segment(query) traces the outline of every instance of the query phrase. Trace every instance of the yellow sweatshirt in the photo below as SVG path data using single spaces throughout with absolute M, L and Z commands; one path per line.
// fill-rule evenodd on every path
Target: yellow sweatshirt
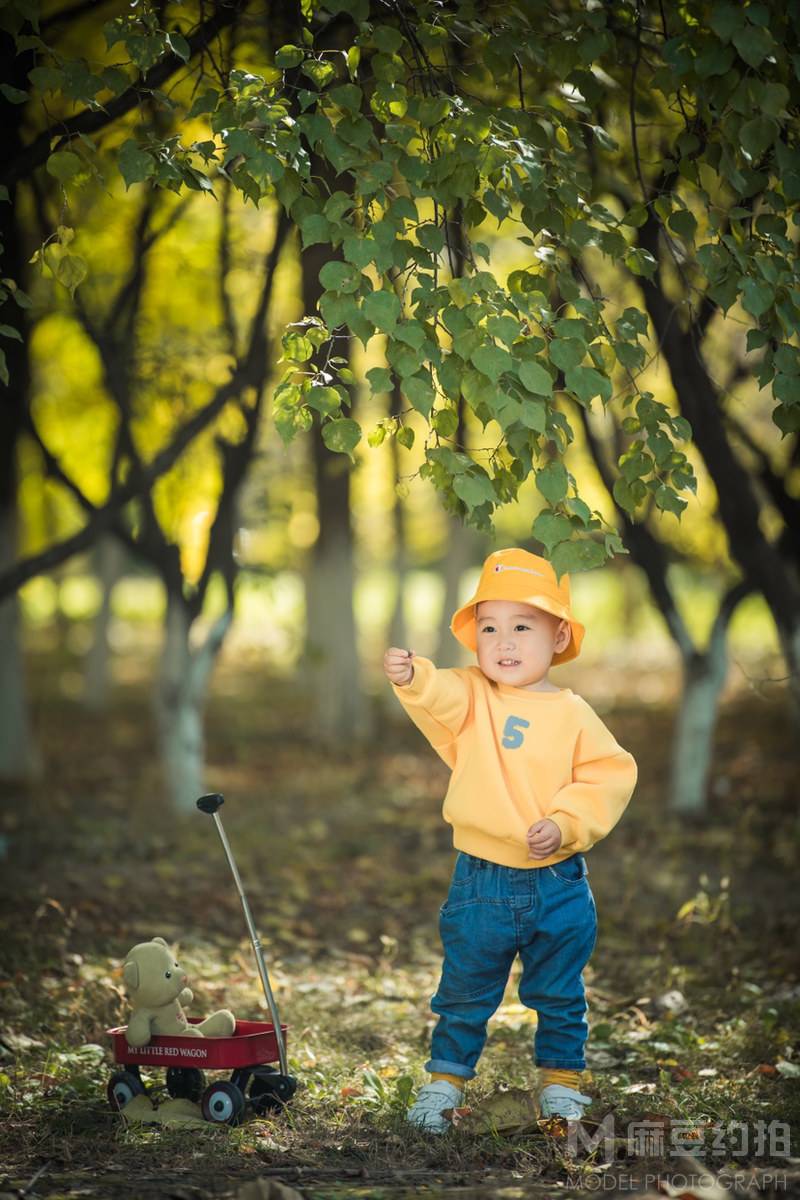
M 402 706 L 453 772 L 443 806 L 443 818 L 453 826 L 454 848 L 502 865 L 516 868 L 543 867 L 590 848 L 609 833 L 626 809 L 638 778 L 634 757 L 620 746 L 588 702 L 567 687 L 557 692 L 538 692 L 488 680 L 479 667 L 439 669 L 428 659 L 415 655 L 413 680 L 406 686 L 391 685 Z M 545 817 L 555 821 L 562 833 L 562 846 L 547 858 L 529 859 L 525 834 L 533 823 Z

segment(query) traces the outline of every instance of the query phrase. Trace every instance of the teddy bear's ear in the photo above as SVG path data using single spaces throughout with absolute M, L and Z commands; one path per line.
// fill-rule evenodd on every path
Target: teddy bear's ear
M 164 938 L 160 937 L 155 937 L 151 939 L 151 940 L 162 945 L 166 947 L 167 943 Z
M 134 961 L 127 961 L 123 967 L 123 979 L 125 986 L 129 989 L 134 990 L 138 988 L 139 984 L 139 969 L 138 964 Z

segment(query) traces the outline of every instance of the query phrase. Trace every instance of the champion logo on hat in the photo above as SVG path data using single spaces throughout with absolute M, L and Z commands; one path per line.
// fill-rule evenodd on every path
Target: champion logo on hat
M 528 568 L 498 563 L 494 565 L 493 569 L 495 573 L 499 573 L 503 571 L 517 571 L 532 574 L 542 578 L 546 577 L 541 572 Z

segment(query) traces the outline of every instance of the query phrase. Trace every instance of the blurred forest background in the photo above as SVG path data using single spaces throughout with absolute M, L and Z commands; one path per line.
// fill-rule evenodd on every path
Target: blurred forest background
M 46 1159 L 70 1176 L 89 1170 L 110 1114 L 98 1112 L 105 1026 L 125 1015 L 116 964 L 132 942 L 158 933 L 184 945 L 199 1003 L 258 1006 L 258 986 L 224 868 L 193 803 L 207 789 L 228 795 L 231 832 L 293 1026 L 292 1063 L 308 1084 L 294 1128 L 215 1151 L 231 1176 L 242 1170 L 241 1146 L 263 1164 L 298 1163 L 310 1141 L 336 1173 L 396 1156 L 397 1079 L 419 1076 L 437 953 L 435 918 L 452 857 L 440 810 L 447 777 L 394 704 L 380 666 L 386 645 L 408 645 L 445 667 L 468 662 L 447 628 L 490 549 L 513 544 L 544 552 L 532 529 L 544 501 L 531 476 L 494 518 L 494 532 L 469 528 L 419 475 L 428 420 L 409 406 L 382 339 L 348 339 L 341 372 L 365 436 L 350 454 L 332 452 L 318 421 L 287 444 L 273 423 L 271 399 L 306 327 L 291 325 L 315 310 L 330 246 L 308 243 L 274 198 L 251 204 L 226 176 L 217 178 L 214 194 L 91 176 L 66 194 L 57 172 L 25 165 L 25 151 L 59 113 L 4 93 L 4 159 L 12 165 L 2 219 L 10 272 L 30 297 L 21 337 L 6 341 L 10 377 L 2 410 L 0 668 L 0 869 L 3 889 L 2 1092 L 9 1109 L 9 1179 Z M 552 676 L 585 696 L 640 763 L 640 786 L 618 831 L 589 857 L 602 934 L 588 980 L 595 1024 L 591 1064 L 602 1099 L 629 1114 L 791 1117 L 800 1036 L 795 877 L 798 851 L 796 663 L 800 546 L 800 434 L 774 424 L 772 387 L 762 387 L 744 349 L 754 310 L 702 294 L 674 264 L 697 262 L 687 222 L 673 222 L 674 245 L 646 206 L 625 231 L 660 267 L 647 278 L 587 247 L 584 262 L 615 314 L 639 305 L 649 318 L 639 385 L 694 428 L 683 449 L 697 481 L 679 518 L 651 500 L 632 519 L 614 493 L 632 430 L 617 396 L 592 410 L 560 391 L 553 402 L 577 430 L 563 457 L 587 504 L 618 532 L 627 553 L 571 578 L 575 615 L 588 627 L 581 656 Z M 630 210 L 643 170 L 655 189 L 671 118 L 641 84 L 638 160 L 631 145 L 630 92 L 609 90 L 597 107 L 620 148 L 612 177 L 597 176 L 598 195 L 621 217 Z M 226 24 L 202 46 L 207 73 L 268 72 L 285 32 L 223 5 Z M 69 60 L 108 61 L 103 27 L 120 5 L 45 6 L 41 33 Z M 524 1085 L 531 1015 L 514 1002 L 511 981 L 481 1086 L 508 1079 Z M 486 212 L 473 228 L 502 279 L 531 258 L 509 226 Z M 191 79 L 176 75 L 140 101 L 162 139 L 192 101 Z M 453 442 L 477 457 L 503 434 L 462 403 L 453 410 Z M 107 123 L 99 159 L 114 163 L 129 132 L 125 115 Z M 136 496 L 101 528 L 97 517 L 113 490 L 131 484 Z M 42 1141 L 29 1117 L 49 1098 L 78 1116 L 45 1121 Z M 4 34 L 9 91 L 24 88 L 27 69 Z M 190 430 L 171 467 L 145 485 L 149 464 Z M 741 198 L 721 187 L 714 200 L 730 228 Z M 455 250 L 442 270 L 458 275 L 460 206 L 449 217 Z M 47 549 L 74 538 L 79 551 L 48 567 Z M 209 134 L 201 111 L 180 129 L 186 141 Z M 357 1129 L 342 1151 L 343 1108 Z M 520 1163 L 495 1146 L 498 1172 Z M 156 1153 L 134 1138 L 122 1156 Z M 474 1162 L 449 1160 L 452 1178 Z M 689 320 L 671 317 L 685 300 Z

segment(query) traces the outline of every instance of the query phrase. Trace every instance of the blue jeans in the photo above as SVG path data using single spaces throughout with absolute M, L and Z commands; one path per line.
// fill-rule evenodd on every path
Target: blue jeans
M 534 1057 L 537 1067 L 585 1069 L 584 1050 L 589 1031 L 582 971 L 594 950 L 597 934 L 597 916 L 584 855 L 576 853 L 553 866 L 527 869 L 508 868 L 459 851 L 447 899 L 440 909 L 440 933 L 445 956 L 437 992 L 431 999 L 431 1010 L 440 1017 L 432 1034 L 431 1055 L 425 1070 L 472 1078 L 486 1039 L 487 1022 L 500 1005 L 515 956 L 519 954 L 523 963 L 518 995 L 522 1004 L 536 1010 L 538 1019 L 534 1042 Z

